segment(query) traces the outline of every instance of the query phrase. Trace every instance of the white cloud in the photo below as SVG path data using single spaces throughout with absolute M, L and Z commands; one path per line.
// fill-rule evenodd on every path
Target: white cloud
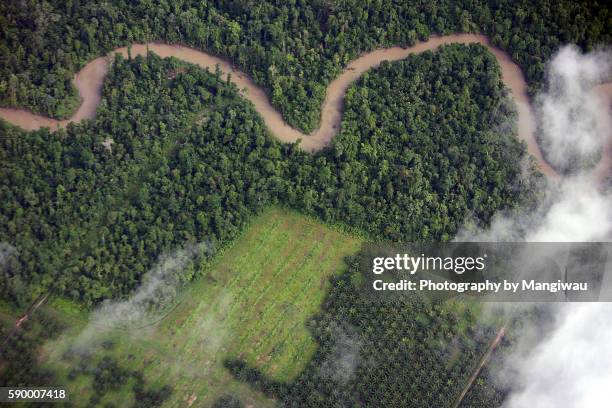
M 610 79 L 611 65 L 612 59 L 610 54 L 602 51 L 582 55 L 579 49 L 573 46 L 566 46 L 556 54 L 549 65 L 547 90 L 536 98 L 536 109 L 540 125 L 540 134 L 542 147 L 547 153 L 548 160 L 554 167 L 563 168 L 569 165 L 575 160 L 587 160 L 601 150 L 604 139 L 609 136 L 612 125 L 607 106 L 601 104 L 599 99 L 593 96 L 593 87 Z
M 600 151 L 606 137 L 610 136 L 612 120 L 609 109 L 593 91 L 593 87 L 610 79 L 612 71 L 612 54 L 603 52 L 583 54 L 575 47 L 569 46 L 561 49 L 550 62 L 546 91 L 536 98 L 542 146 L 551 164 L 556 167 L 571 167 L 572 175 L 545 183 L 542 190 L 542 199 L 528 215 L 500 214 L 493 219 L 490 228 L 485 231 L 472 231 L 465 229 L 458 234 L 457 240 L 489 241 L 568 242 L 608 241 L 612 240 L 612 194 L 603 190 L 592 176 L 592 158 Z M 504 404 L 505 408 L 593 408 L 610 406 L 609 390 L 612 385 L 612 303 L 570 303 L 541 305 L 542 310 L 551 312 L 552 322 L 529 324 L 513 335 L 518 338 L 497 375 L 504 386 L 510 385 L 510 393 Z
M 609 406 L 610 400 L 609 392 L 612 385 L 612 303 L 586 303 L 584 304 L 564 304 L 557 310 L 555 327 L 547 337 L 523 356 L 507 360 L 505 369 L 514 373 L 514 391 L 505 403 L 505 408 L 525 408 L 529 407 L 548 408 L 596 408 Z M 517 348 L 523 347 L 520 343 Z

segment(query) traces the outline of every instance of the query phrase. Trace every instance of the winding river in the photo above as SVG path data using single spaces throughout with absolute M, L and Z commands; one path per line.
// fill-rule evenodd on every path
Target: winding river
M 220 66 L 224 77 L 231 73 L 231 80 L 241 89 L 245 89 L 247 98 L 251 101 L 273 135 L 282 141 L 291 142 L 301 139 L 301 147 L 307 151 L 316 151 L 328 145 L 339 129 L 342 117 L 344 97 L 349 86 L 366 71 L 377 66 L 383 61 L 396 61 L 429 50 L 434 50 L 443 45 L 458 43 L 463 44 L 477 43 L 483 45 L 496 57 L 501 69 L 503 82 L 510 89 L 518 109 L 518 137 L 526 142 L 530 154 L 535 157 L 542 172 L 550 178 L 559 178 L 557 172 L 544 160 L 534 136 L 535 122 L 531 105 L 527 93 L 527 85 L 521 70 L 505 52 L 491 45 L 489 39 L 485 35 L 471 34 L 456 34 L 445 36 L 436 36 L 407 48 L 395 47 L 378 49 L 364 54 L 349 63 L 342 73 L 329 84 L 321 111 L 322 115 L 319 128 L 310 134 L 305 134 L 293 128 L 286 123 L 279 112 L 272 106 L 266 93 L 245 74 L 235 69 L 230 61 L 184 46 L 159 43 L 135 44 L 131 46 L 131 56 L 144 55 L 150 50 L 162 57 L 174 57 L 210 70 L 214 72 L 216 65 Z M 0 117 L 11 123 L 28 130 L 34 130 L 43 127 L 54 129 L 65 126 L 69 123 L 95 117 L 96 109 L 101 99 L 102 84 L 107 72 L 110 57 L 114 52 L 127 56 L 127 47 L 115 49 L 109 56 L 95 59 L 86 65 L 75 77 L 74 82 L 83 103 L 74 115 L 66 120 L 57 120 L 34 114 L 24 109 L 0 108 Z M 606 175 L 611 164 L 609 154 L 604 154 L 597 172 Z

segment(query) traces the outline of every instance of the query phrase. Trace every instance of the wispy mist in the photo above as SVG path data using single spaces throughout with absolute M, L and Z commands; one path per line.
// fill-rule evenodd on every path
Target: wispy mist
M 150 324 L 172 305 L 176 298 L 177 292 L 188 274 L 186 270 L 195 268 L 194 261 L 203 255 L 208 255 L 212 251 L 208 244 L 201 243 L 193 245 L 189 245 L 179 250 L 162 255 L 155 266 L 148 272 L 144 276 L 141 284 L 130 297 L 124 300 L 108 301 L 103 303 L 92 313 L 88 324 L 75 341 L 74 345 L 77 349 L 89 346 L 97 340 L 103 332 L 113 329 L 139 329 Z
M 339 324 L 331 324 L 330 329 L 335 342 L 334 348 L 328 357 L 322 363 L 320 370 L 321 376 L 326 379 L 331 379 L 336 382 L 343 385 L 347 384 L 354 376 L 358 365 L 360 361 L 360 351 L 362 343 L 357 334 L 351 333 L 351 331 L 344 328 Z
M 541 93 L 536 99 L 536 109 L 539 119 L 540 128 L 539 137 L 542 147 L 550 164 L 559 169 L 576 168 L 597 158 L 605 138 L 609 136 L 612 123 L 607 106 L 603 106 L 598 98 L 593 97 L 594 86 L 611 80 L 612 53 L 602 51 L 584 54 L 575 46 L 566 46 L 556 54 L 549 65 L 546 92 Z
M 525 223 L 520 220 L 516 224 L 522 224 L 525 241 L 610 241 L 612 228 L 612 202 L 610 193 L 603 191 L 590 174 L 593 162 L 588 159 L 597 156 L 610 132 L 610 111 L 593 92 L 593 86 L 611 78 L 610 53 L 581 54 L 574 46 L 561 49 L 549 64 L 548 89 L 537 98 L 541 134 L 546 155 L 555 167 L 572 167 L 573 174 L 550 186 L 545 194 L 546 200 L 530 218 L 532 222 L 525 228 Z M 612 384 L 612 304 L 563 304 L 559 305 L 547 305 L 553 317 L 552 326 L 540 341 L 533 342 L 529 335 L 534 329 L 526 326 L 512 353 L 505 361 L 505 367 L 499 377 L 511 380 L 512 391 L 505 404 L 506 408 L 539 407 L 597 407 L 605 405 L 604 384 Z M 509 224 L 507 220 L 494 225 Z
M 527 407 L 550 408 L 562 408 L 605 407 L 609 402 L 609 388 L 612 383 L 612 308 L 610 303 L 569 303 L 554 306 L 554 328 L 540 342 L 535 344 L 524 336 L 515 347 L 511 356 L 505 360 L 504 371 L 499 375 L 513 385 L 513 390 L 505 404 L 505 408 L 523 408 Z
M 599 185 L 591 173 L 603 146 L 611 135 L 612 121 L 609 108 L 593 91 L 595 86 L 612 78 L 612 55 L 608 52 L 581 53 L 574 45 L 562 48 L 549 63 L 546 89 L 536 99 L 536 110 L 540 143 L 545 156 L 553 166 L 569 172 L 561 180 L 548 180 L 540 185 L 538 202 L 528 211 L 518 211 L 496 215 L 486 231 L 467 226 L 457 235 L 457 241 L 493 241 L 565 242 L 609 241 L 612 237 L 612 193 Z M 574 408 L 607 406 L 609 398 L 605 393 L 612 382 L 612 303 L 568 303 L 539 305 L 548 317 L 546 322 L 538 322 L 539 326 L 526 324 L 519 333 L 512 333 L 518 338 L 497 375 L 499 383 L 511 390 L 504 406 L 508 408 L 540 407 L 545 408 Z M 506 309 L 515 311 L 522 306 L 514 304 Z
M 8 243 L 4 242 L 0 242 L 0 268 L 7 264 L 9 260 L 9 258 L 14 257 L 17 253 L 17 249 L 13 246 Z

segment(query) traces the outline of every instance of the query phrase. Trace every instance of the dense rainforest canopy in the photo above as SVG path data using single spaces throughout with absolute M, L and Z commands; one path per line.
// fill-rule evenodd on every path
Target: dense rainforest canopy
M 291 125 L 307 132 L 316 128 L 326 85 L 352 59 L 362 52 L 382 46 L 407 45 L 435 34 L 458 32 L 481 32 L 488 35 L 494 44 L 507 51 L 523 69 L 533 90 L 539 86 L 544 74 L 544 64 L 560 45 L 573 42 L 587 49 L 610 42 L 611 10 L 598 1 L 564 1 L 436 0 L 398 1 L 389 0 L 361 1 L 294 0 L 288 1 L 204 1 L 198 0 L 150 1 L 109 0 L 104 2 L 77 0 L 8 0 L 0 3 L 0 106 L 23 106 L 55 117 L 67 117 L 79 103 L 71 82 L 74 73 L 93 58 L 130 43 L 160 40 L 172 43 L 183 43 L 228 58 L 267 90 L 274 105 Z
M 103 299 L 128 294 L 160 254 L 191 242 L 207 242 L 218 249 L 238 234 L 252 212 L 272 203 L 281 203 L 379 239 L 425 241 L 450 239 L 467 216 L 486 222 L 496 209 L 513 207 L 530 187 L 523 180 L 518 163 L 526 151 L 513 134 L 513 118 L 494 57 L 481 45 L 452 45 L 393 64 L 385 64 L 365 76 L 348 91 L 342 130 L 331 147 L 313 156 L 292 145 L 282 144 L 272 137 L 250 103 L 242 98 L 233 84 L 219 79 L 219 75 L 156 56 L 126 60 L 117 55 L 104 87 L 104 96 L 95 121 L 87 121 L 50 134 L 47 129 L 29 133 L 0 122 L 1 185 L 0 240 L 18 249 L 9 251 L 0 281 L 3 297 L 24 304 L 48 288 L 90 305 Z
M 194 242 L 206 242 L 208 248 L 220 249 L 239 234 L 252 215 L 271 203 L 284 205 L 372 238 L 399 241 L 450 240 L 468 217 L 486 224 L 494 213 L 527 202 L 534 189 L 520 167 L 527 153 L 516 137 L 514 108 L 503 87 L 495 58 L 482 46 L 452 45 L 395 63 L 386 63 L 364 75 L 347 93 L 341 130 L 329 148 L 312 155 L 272 138 L 258 114 L 233 85 L 213 74 L 173 59 L 116 57 L 106 80 L 97 117 L 52 133 L 47 129 L 27 133 L 0 120 L 0 297 L 21 308 L 48 291 L 90 307 L 108 298 L 128 296 L 161 254 Z M 542 83 L 545 62 L 560 45 L 573 41 L 586 49 L 610 42 L 610 10 L 596 2 L 402 1 L 141 1 L 111 0 L 107 2 L 10 0 L 0 2 L 0 106 L 21 106 L 55 117 L 69 117 L 79 102 L 72 83 L 73 75 L 87 62 L 121 45 L 157 40 L 186 44 L 229 58 L 267 91 L 273 104 L 290 124 L 307 132 L 317 126 L 326 84 L 356 55 L 380 46 L 406 45 L 435 34 L 482 31 L 522 66 L 533 93 Z M 273 383 L 238 360 L 227 365 L 238 376 L 291 406 L 353 405 L 358 401 L 403 406 L 408 392 L 420 406 L 447 404 L 491 333 L 475 325 L 469 310 L 459 313 L 415 299 L 374 309 L 352 294 L 350 273 L 337 278 L 321 313 L 310 326 L 321 347 L 313 361 L 292 384 Z M 47 383 L 52 374 L 38 369 L 32 350 L 41 346 L 43 337 L 60 331 L 52 317 L 41 313 L 26 323 L 1 352 L 16 385 Z M 113 361 L 103 361 L 92 371 L 103 392 L 121 381 L 135 381 L 134 392 L 150 407 L 162 402 L 170 391 L 145 388 L 141 373 L 126 371 Z M 360 355 L 373 356 L 383 344 L 386 353 L 379 366 L 355 365 L 358 375 L 319 382 L 333 357 L 358 347 Z M 464 407 L 498 404 L 504 396 L 483 379 L 466 398 Z M 457 346 L 468 351 L 451 365 L 443 364 Z M 238 400 L 228 395 L 217 406 L 241 406 Z M 198 271 L 187 269 L 181 278 L 188 282 Z M 414 364 L 397 366 L 394 360 L 407 358 Z M 409 311 L 425 320 L 403 319 Z
M 496 210 L 517 205 L 531 189 L 518 166 L 526 151 L 516 138 L 513 107 L 503 87 L 496 59 L 481 45 L 451 45 L 394 63 L 387 63 L 361 77 L 347 92 L 342 130 L 330 147 L 314 155 L 273 139 L 252 106 L 233 85 L 208 72 L 173 59 L 161 59 L 153 54 L 128 61 L 117 55 L 107 77 L 97 117 L 50 134 L 48 128 L 29 133 L 0 122 L 0 195 L 0 238 L 3 261 L 0 279 L 2 298 L 23 306 L 48 290 L 89 306 L 108 298 L 128 296 L 162 253 L 195 242 L 207 242 L 209 248 L 221 248 L 239 233 L 253 213 L 272 203 L 283 204 L 371 237 L 396 241 L 450 239 L 467 216 L 486 222 Z M 423 393 L 424 402 L 455 394 L 473 359 L 480 352 L 489 332 L 472 322 L 469 330 L 480 333 L 478 342 L 453 343 L 460 334 L 457 317 L 416 299 L 411 313 L 423 313 L 441 325 L 428 330 L 409 324 L 396 304 L 385 306 L 398 317 L 379 338 L 369 335 L 375 312 L 365 303 L 356 303 L 349 330 L 360 330 L 361 353 L 384 341 L 391 348 L 397 340 L 418 331 L 436 347 L 405 344 L 387 355 L 391 357 L 420 356 L 414 364 L 439 373 L 437 383 L 415 383 L 412 393 L 434 386 L 440 394 Z M 290 405 L 314 405 L 313 397 L 322 406 L 332 401 L 347 405 L 370 392 L 364 383 L 320 384 L 315 374 L 343 340 L 343 304 L 351 293 L 344 277 L 336 281 L 325 310 L 330 315 L 311 329 L 322 346 L 316 359 L 294 384 L 275 384 L 257 376 L 257 387 L 273 385 L 266 392 Z M 7 344 L 2 354 L 12 374 L 4 385 L 53 384 L 53 373 L 38 367 L 30 350 L 41 346 L 48 337 L 61 330 L 50 314 L 37 314 Z M 97 388 L 93 404 L 124 381 L 135 381 L 133 393 L 147 406 L 162 404 L 170 389 L 148 389 L 140 372 L 124 368 L 112 359 L 93 363 L 80 357 L 71 375 L 90 374 Z M 470 351 L 447 372 L 440 357 L 460 346 Z M 389 378 L 380 367 L 364 376 L 372 387 L 383 387 Z M 251 381 L 256 373 L 238 361 L 228 363 L 238 378 Z M 396 384 L 389 383 L 389 392 L 371 397 L 391 403 L 401 397 Z M 394 378 L 414 374 L 398 366 Z M 186 269 L 181 279 L 188 281 L 197 270 Z M 218 404 L 240 404 L 230 396 Z M 493 388 L 485 398 L 501 398 Z

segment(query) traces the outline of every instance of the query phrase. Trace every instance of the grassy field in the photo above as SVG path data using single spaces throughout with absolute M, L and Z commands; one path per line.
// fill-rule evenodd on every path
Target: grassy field
M 258 367 L 274 379 L 289 381 L 300 371 L 312 356 L 316 345 L 305 327 L 305 322 L 318 310 L 325 295 L 330 275 L 341 272 L 344 267 L 343 258 L 359 250 L 360 240 L 293 212 L 277 208 L 270 208 L 254 219 L 249 228 L 180 296 L 178 306 L 159 322 L 143 329 L 115 330 L 97 335 L 113 341 L 114 346 L 109 348 L 98 347 L 94 349 L 94 360 L 106 354 L 110 355 L 130 370 L 143 370 L 148 386 L 171 385 L 174 390 L 167 406 L 187 406 L 186 400 L 194 401 L 192 406 L 208 406 L 222 394 L 238 395 L 246 405 L 271 406 L 275 403 L 233 378 L 223 366 L 224 359 L 239 357 Z M 56 371 L 62 384 L 66 383 L 75 403 L 85 405 L 90 396 L 92 376 L 83 374 L 69 380 L 67 375 L 73 364 L 62 357 L 67 347 L 86 324 L 87 316 L 72 304 L 63 300 L 54 300 L 49 306 L 70 321 L 71 328 L 61 337 L 45 347 L 42 353 L 44 365 Z M 123 407 L 133 398 L 129 383 L 120 389 L 109 393 L 103 400 Z

